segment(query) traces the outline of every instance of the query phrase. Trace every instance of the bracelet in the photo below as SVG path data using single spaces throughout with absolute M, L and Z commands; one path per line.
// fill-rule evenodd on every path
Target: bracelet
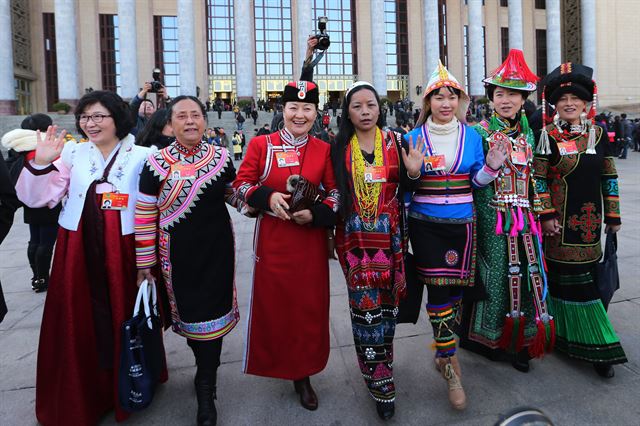
M 407 171 L 407 177 L 412 180 L 417 180 L 421 177 L 421 173 L 416 176 L 417 177 L 412 177 L 409 173 L 409 171 Z

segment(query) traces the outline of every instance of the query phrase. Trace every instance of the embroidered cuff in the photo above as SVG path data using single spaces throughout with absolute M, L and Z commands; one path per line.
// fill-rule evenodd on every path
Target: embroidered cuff
M 135 240 L 136 264 L 138 269 L 150 268 L 156 265 L 157 261 L 156 250 L 157 224 L 158 210 L 156 204 L 157 200 L 156 197 L 140 193 L 135 208 Z
M 499 174 L 499 170 L 492 170 L 489 166 L 485 164 L 476 174 L 473 180 L 474 186 L 479 187 L 483 187 L 494 181 Z

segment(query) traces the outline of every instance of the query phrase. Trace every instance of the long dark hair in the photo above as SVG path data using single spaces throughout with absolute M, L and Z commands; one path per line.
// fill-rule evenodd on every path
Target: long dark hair
M 167 146 L 168 137 L 162 134 L 163 129 L 168 122 L 170 117 L 168 109 L 159 109 L 154 112 L 149 119 L 142 130 L 137 134 L 135 143 L 141 146 L 150 147 L 154 145 L 161 149 Z
M 355 128 L 348 116 L 348 112 L 351 100 L 354 94 L 361 90 L 370 90 L 374 95 L 379 108 L 380 106 L 380 99 L 378 94 L 374 87 L 366 84 L 355 87 L 348 91 L 342 102 L 342 116 L 337 134 L 331 148 L 331 158 L 336 179 L 337 187 L 341 196 L 341 201 L 339 211 L 340 215 L 344 218 L 351 212 L 352 204 L 351 186 L 350 179 L 346 166 L 345 159 L 346 150 L 352 137 L 355 132 Z M 382 128 L 385 124 L 383 118 L 383 116 L 380 112 L 377 123 L 378 128 Z

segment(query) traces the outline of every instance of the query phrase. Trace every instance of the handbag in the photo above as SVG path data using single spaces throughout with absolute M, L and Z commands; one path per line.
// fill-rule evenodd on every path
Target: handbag
M 158 315 L 156 290 L 155 283 L 144 280 L 139 288 L 132 318 L 123 323 L 121 333 L 121 350 L 118 389 L 120 404 L 125 411 L 133 412 L 142 410 L 149 406 L 152 400 L 156 386 L 160 380 L 161 374 L 165 366 L 165 362 L 161 320 Z M 142 312 L 140 308 L 141 302 L 143 307 Z
M 313 205 L 321 203 L 325 198 L 323 192 L 314 184 L 302 176 L 303 175 L 295 175 L 288 176 L 286 184 L 287 191 L 291 193 L 291 198 L 288 203 L 289 205 L 289 212 L 294 213 L 301 210 L 308 209 Z
M 598 291 L 602 302 L 606 311 L 613 296 L 614 292 L 620 288 L 617 258 L 617 234 L 609 232 L 606 236 L 605 246 L 603 260 L 597 264 L 596 273 L 596 282 Z

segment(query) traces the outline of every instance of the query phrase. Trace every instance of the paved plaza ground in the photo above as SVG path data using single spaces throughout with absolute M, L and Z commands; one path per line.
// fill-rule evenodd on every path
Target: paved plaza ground
M 629 159 L 618 161 L 623 224 L 619 239 L 619 255 L 621 286 L 610 307 L 610 317 L 626 351 L 629 363 L 616 367 L 616 377 L 606 381 L 596 375 L 591 365 L 573 362 L 558 354 L 552 354 L 541 360 L 532 361 L 529 374 L 519 373 L 508 364 L 494 363 L 464 350 L 459 351 L 463 372 L 463 382 L 468 398 L 468 408 L 462 412 L 453 411 L 447 402 L 446 384 L 433 367 L 433 353 L 430 347 L 432 332 L 424 313 L 417 325 L 399 325 L 396 332 L 394 365 L 397 391 L 396 414 L 389 425 L 492 425 L 500 415 L 518 406 L 539 407 L 558 425 L 640 425 L 640 291 L 640 153 L 629 152 Z M 318 411 L 310 412 L 300 406 L 291 382 L 245 375 L 241 371 L 252 263 L 252 241 L 254 221 L 232 212 L 237 242 L 237 287 L 242 323 L 224 339 L 222 362 L 218 376 L 219 425 L 360 425 L 381 424 L 358 369 L 353 343 L 344 278 L 336 261 L 331 261 L 331 355 L 326 369 L 311 379 L 320 401 Z M 22 223 L 22 212 L 18 212 L 14 226 L 0 249 L 0 275 L 10 312 L 0 326 L 0 425 L 35 425 L 35 367 L 42 310 L 46 294 L 34 294 L 30 288 L 26 249 L 29 228 Z M 152 406 L 144 412 L 133 415 L 125 424 L 134 425 L 195 425 L 196 400 L 193 387 L 194 358 L 184 339 L 169 331 L 165 335 L 170 380 L 159 388 Z M 115 425 L 112 412 L 102 420 L 101 425 Z M 228 131 L 233 128 L 229 115 L 223 120 Z M 258 124 L 267 122 L 267 114 L 263 114 Z M 252 131 L 249 121 L 244 126 Z M 209 125 L 218 125 L 215 118 Z

